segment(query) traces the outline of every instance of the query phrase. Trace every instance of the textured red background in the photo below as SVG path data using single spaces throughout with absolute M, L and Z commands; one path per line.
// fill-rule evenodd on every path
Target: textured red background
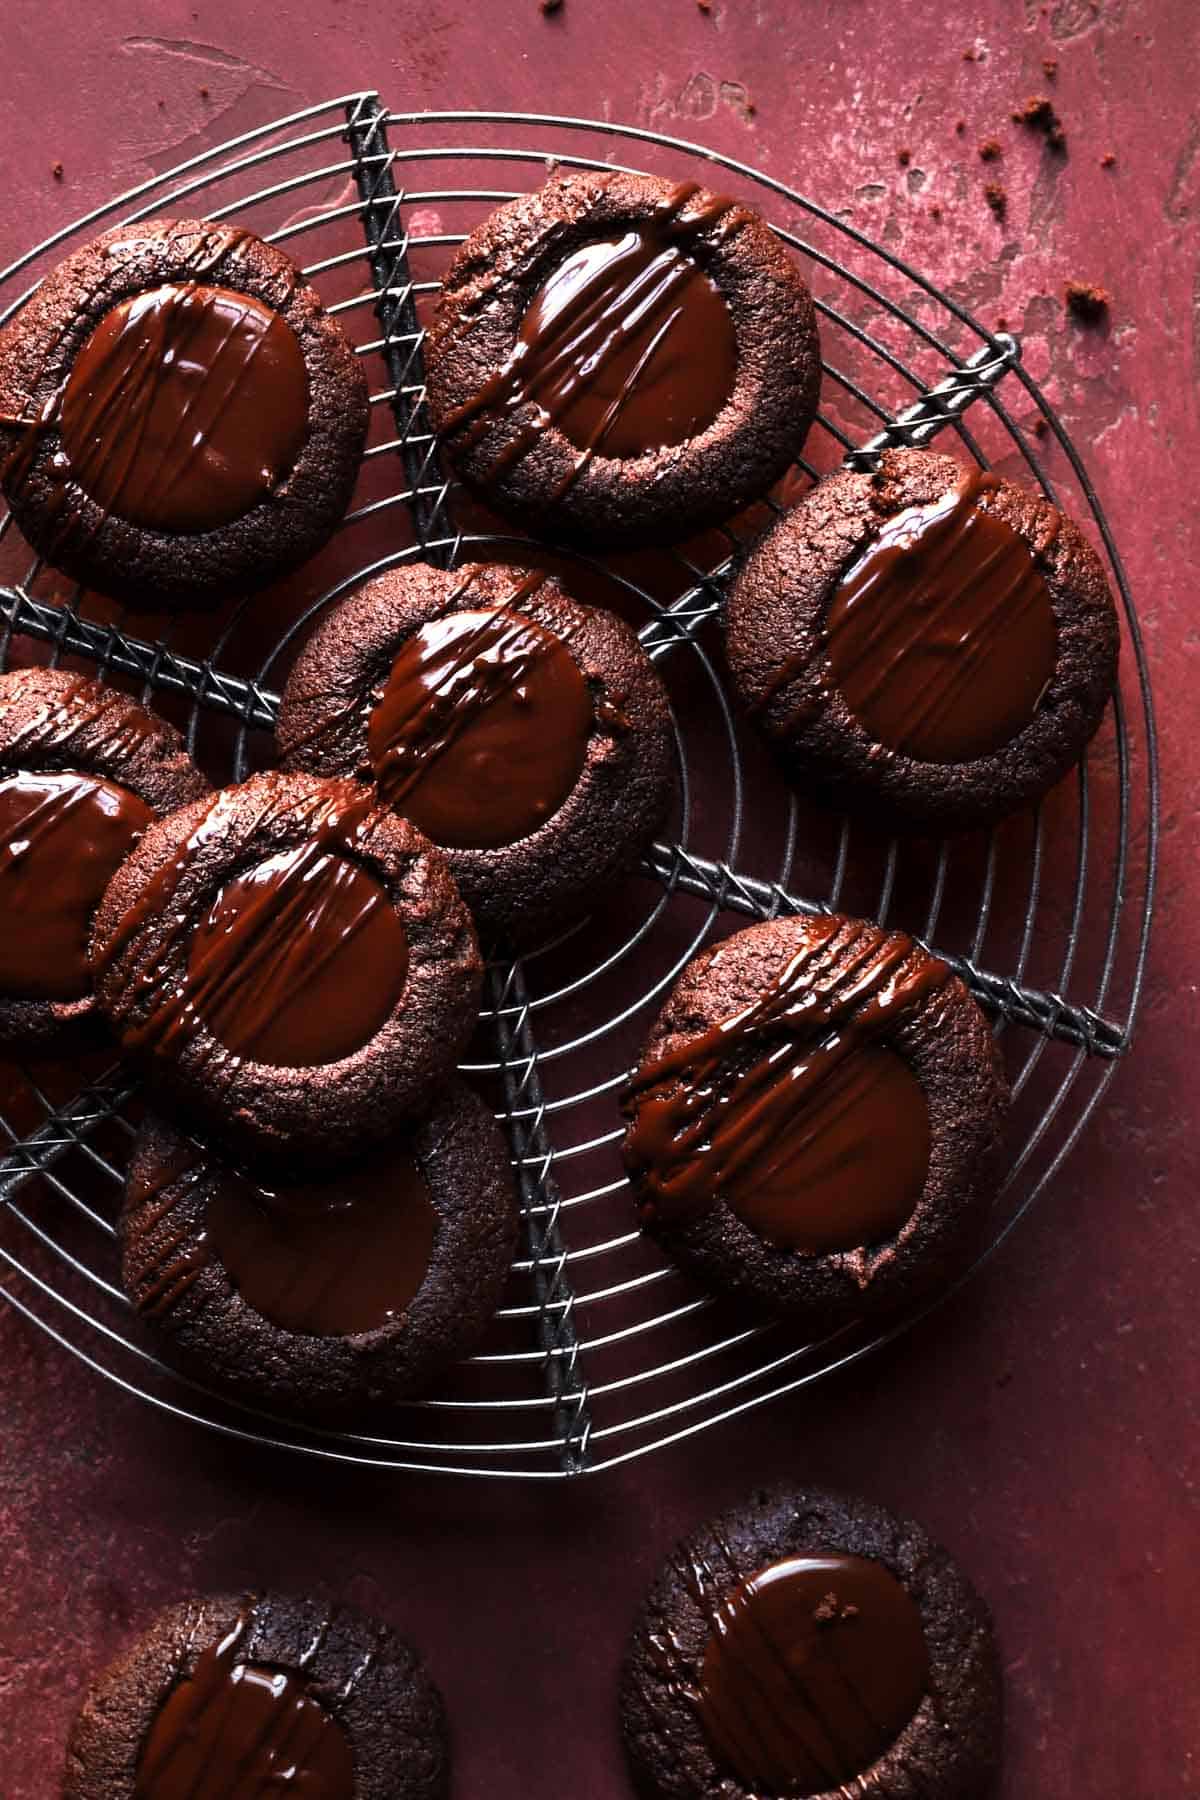
M 1088 458 L 1132 575 L 1156 676 L 1166 782 L 1162 898 L 1137 1052 L 1066 1168 L 1002 1254 L 960 1300 L 882 1358 L 709 1436 L 571 1490 L 350 1476 L 248 1454 L 170 1425 L 97 1383 L 0 1307 L 0 1795 L 35 1800 L 57 1794 L 62 1743 L 83 1682 L 153 1607 L 195 1586 L 320 1580 L 401 1623 L 426 1650 L 452 1710 L 462 1800 L 619 1800 L 627 1791 L 612 1713 L 619 1648 L 639 1592 L 674 1535 L 760 1478 L 797 1476 L 853 1485 L 923 1517 L 960 1555 L 994 1603 L 1011 1698 L 1005 1800 L 1200 1793 L 1195 1334 L 1196 1057 L 1195 614 L 1191 588 L 1200 548 L 1194 493 L 1200 353 L 1200 15 L 1193 0 L 990 0 L 955 9 L 909 0 L 715 0 L 707 17 L 692 0 L 568 0 L 551 20 L 530 0 L 295 0 L 283 6 L 165 0 L 7 0 L 0 91 L 0 243 L 6 255 L 194 150 L 325 96 L 376 84 L 394 106 L 505 106 L 585 112 L 694 137 L 790 181 L 937 275 L 986 318 L 1007 317 Z M 1057 97 L 1071 151 L 1056 181 L 1007 119 L 1013 104 L 1045 84 L 1042 58 L 1058 57 Z M 1112 328 L 1100 352 L 1063 323 L 1058 291 L 1067 275 L 1102 281 L 1113 293 Z M 1010 213 L 1001 229 L 984 209 L 975 142 L 1003 123 Z

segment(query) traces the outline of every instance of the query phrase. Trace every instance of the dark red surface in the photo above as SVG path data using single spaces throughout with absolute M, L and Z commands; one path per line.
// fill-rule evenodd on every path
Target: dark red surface
M 6 1800 L 50 1800 L 69 1721 L 85 1679 L 153 1608 L 193 1587 L 321 1580 L 406 1627 L 427 1651 L 454 1718 L 459 1800 L 621 1800 L 627 1792 L 613 1715 L 616 1662 L 637 1595 L 675 1534 L 764 1477 L 849 1483 L 919 1515 L 952 1546 L 994 1602 L 1011 1699 L 1004 1800 L 1200 1793 L 1195 1324 L 1197 1154 L 1190 1108 L 1196 1063 L 1195 626 L 1191 588 L 1200 542 L 1193 492 L 1200 360 L 1200 120 L 1195 95 L 1200 19 L 1192 0 L 985 0 L 961 10 L 897 0 L 716 0 L 707 14 L 691 0 L 569 0 L 548 20 L 533 0 L 295 0 L 289 8 L 117 0 L 86 10 L 66 0 L 8 0 L 0 103 L 5 160 L 0 239 L 8 253 L 205 145 L 327 95 L 375 83 L 394 106 L 507 106 L 575 110 L 696 137 L 794 183 L 939 276 L 988 321 L 1006 317 L 1086 456 L 1130 568 L 1153 663 L 1164 746 L 1165 826 L 1160 910 L 1137 1050 L 1067 1166 L 1000 1256 L 958 1301 L 884 1357 L 677 1449 L 571 1489 L 365 1477 L 247 1453 L 166 1423 L 96 1380 L 1 1308 L 0 1791 Z M 1060 164 L 1008 117 L 1027 95 L 1052 86 L 1069 141 Z M 1064 319 L 1060 289 L 1070 276 L 1104 284 L 1114 297 L 1109 327 L 1088 332 Z M 996 133 L 1006 146 L 1000 165 L 983 165 L 976 144 Z M 1008 190 L 1003 222 L 984 203 L 987 179 Z

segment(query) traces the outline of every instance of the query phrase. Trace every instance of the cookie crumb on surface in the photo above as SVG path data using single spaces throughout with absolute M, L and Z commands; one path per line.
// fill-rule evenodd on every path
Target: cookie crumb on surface
M 1052 148 L 1063 149 L 1066 145 L 1066 132 L 1048 95 L 1030 95 L 1021 107 L 1013 110 L 1011 117 L 1015 123 L 1023 124 L 1042 133 Z
M 1111 298 L 1107 290 L 1096 284 L 1069 279 L 1064 286 L 1064 302 L 1069 313 L 1083 322 L 1094 323 L 1103 318 L 1109 311 Z
M 51 172 L 54 179 L 62 181 L 64 173 L 64 166 L 61 161 L 57 161 L 51 165 Z
M 1058 59 L 1051 57 L 1043 58 L 1042 67 L 1044 72 L 1048 78 L 1052 80 L 1056 78 L 1058 69 Z
M 912 159 L 912 151 L 910 147 L 906 146 L 900 146 L 897 151 L 897 160 L 901 166 L 906 166 L 910 164 Z
M 1100 158 L 1100 166 L 1104 168 L 1111 168 L 1115 165 L 1117 160 L 1116 153 L 1111 150 L 1107 150 Z
M 966 122 L 964 118 L 960 118 L 956 121 L 955 128 L 956 133 L 963 134 L 966 128 Z
M 978 146 L 978 154 L 983 162 L 992 162 L 1001 158 L 1003 154 L 1003 146 L 997 138 L 991 137 L 981 141 Z
M 563 4 L 563 0 L 539 0 L 539 9 L 543 15 L 549 15 L 557 12 L 561 10 Z
M 1039 414 L 1034 421 L 1033 428 L 1035 435 L 1039 438 L 1043 438 L 1047 435 L 1049 428 L 1048 422 L 1044 416 Z
M 936 220 L 940 220 L 942 216 L 942 207 L 935 203 L 929 209 L 932 217 Z
M 1007 191 L 1001 183 L 993 181 L 986 184 L 984 191 L 986 202 L 998 219 L 1004 219 L 1007 209 Z
M 202 86 L 197 90 L 202 99 L 209 99 L 209 88 L 206 86 Z

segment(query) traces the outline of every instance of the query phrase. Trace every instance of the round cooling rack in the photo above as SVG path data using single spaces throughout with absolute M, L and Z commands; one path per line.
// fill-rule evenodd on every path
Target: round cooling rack
M 1152 701 L 1137 620 L 1114 542 L 1079 455 L 1006 334 L 987 333 L 953 297 L 856 229 L 767 175 L 688 143 L 603 122 L 499 112 L 395 114 L 366 92 L 297 113 L 191 158 L 80 220 L 0 273 L 0 320 L 15 313 L 53 262 L 111 223 L 163 215 L 234 218 L 294 253 L 356 343 L 371 376 L 373 426 L 354 507 L 330 546 L 287 584 L 213 614 L 173 621 L 129 613 L 54 576 L 0 521 L 0 666 L 49 660 L 96 671 L 180 722 L 208 773 L 225 782 L 269 762 L 278 692 L 310 621 L 371 571 L 413 558 L 528 560 L 532 551 L 443 477 L 424 408 L 422 322 L 455 245 L 493 206 L 543 182 L 548 166 L 632 168 L 720 187 L 755 204 L 805 266 L 818 301 L 826 360 L 822 410 L 800 463 L 768 503 L 675 551 L 602 559 L 536 549 L 580 597 L 609 604 L 635 624 L 669 687 L 681 774 L 678 813 L 638 870 L 585 921 L 518 961 L 491 945 L 486 1006 L 466 1069 L 507 1122 L 526 1227 L 506 1302 L 483 1349 L 432 1397 L 396 1412 L 377 1435 L 317 1433 L 234 1406 L 161 1365 L 142 1339 L 117 1284 L 113 1223 L 140 1095 L 112 1057 L 0 1073 L 0 1298 L 96 1372 L 159 1409 L 234 1437 L 352 1463 L 478 1475 L 554 1478 L 610 1468 L 818 1379 L 883 1341 L 867 1328 L 808 1344 L 783 1325 L 761 1325 L 694 1290 L 635 1229 L 618 1153 L 620 1089 L 667 988 L 700 945 L 753 919 L 833 907 L 909 929 L 947 958 L 996 1020 L 1015 1093 L 1008 1180 L 996 1205 L 986 1258 L 1053 1179 L 1129 1047 L 1144 965 L 1154 886 L 1157 792 Z M 722 682 L 718 623 L 725 579 L 748 538 L 819 475 L 843 463 L 866 468 L 887 444 L 927 444 L 940 434 L 963 456 L 1036 486 L 1082 520 L 1106 558 L 1123 610 L 1122 686 L 1085 764 L 1034 813 L 950 842 L 892 841 L 806 806 L 732 714 Z

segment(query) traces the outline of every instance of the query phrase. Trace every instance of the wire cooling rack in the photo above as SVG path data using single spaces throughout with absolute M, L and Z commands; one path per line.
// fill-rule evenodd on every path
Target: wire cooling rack
M 213 778 L 227 782 L 269 762 L 278 693 L 306 627 L 366 574 L 408 559 L 527 558 L 530 550 L 443 477 L 424 409 L 422 324 L 452 249 L 491 207 L 543 181 L 548 166 L 634 168 L 727 189 L 757 205 L 807 268 L 819 304 L 826 360 L 822 410 L 800 463 L 767 505 L 674 551 L 606 559 L 546 554 L 574 590 L 629 617 L 667 682 L 674 712 L 681 800 L 669 833 L 591 918 L 518 961 L 494 945 L 477 1044 L 466 1067 L 506 1121 L 523 1202 L 525 1242 L 491 1338 L 433 1397 L 400 1410 L 375 1433 L 320 1434 L 234 1406 L 164 1367 L 138 1329 L 116 1283 L 113 1221 L 140 1099 L 132 1079 L 109 1059 L 3 1070 L 0 1091 L 0 1298 L 91 1369 L 163 1411 L 239 1438 L 337 1460 L 410 1470 L 552 1478 L 613 1467 L 813 1381 L 883 1341 L 863 1327 L 811 1344 L 783 1325 L 761 1325 L 694 1290 L 634 1228 L 618 1152 L 618 1092 L 672 979 L 701 944 L 752 919 L 837 907 L 910 929 L 956 967 L 997 1022 L 1015 1091 L 1009 1172 L 983 1256 L 991 1255 L 1061 1166 L 1128 1048 L 1139 997 L 1153 897 L 1158 803 L 1152 701 L 1136 616 L 1111 533 L 1080 458 L 1007 334 L 987 332 L 958 301 L 856 228 L 764 174 L 686 142 L 607 123 L 521 113 L 390 113 L 372 92 L 301 111 L 189 159 L 60 232 L 0 273 L 0 320 L 13 316 L 51 263 L 109 224 L 163 214 L 234 217 L 294 253 L 356 342 L 371 375 L 373 426 L 354 507 L 330 547 L 284 586 L 197 619 L 154 619 L 61 583 L 0 520 L 0 666 L 46 660 L 94 670 L 176 718 Z M 806 807 L 731 713 L 720 676 L 719 618 L 725 580 L 749 536 L 820 474 L 842 462 L 865 468 L 886 444 L 926 444 L 941 434 L 959 454 L 1035 485 L 1081 518 L 1106 557 L 1123 612 L 1123 683 L 1085 764 L 1037 812 L 953 842 L 893 841 Z

